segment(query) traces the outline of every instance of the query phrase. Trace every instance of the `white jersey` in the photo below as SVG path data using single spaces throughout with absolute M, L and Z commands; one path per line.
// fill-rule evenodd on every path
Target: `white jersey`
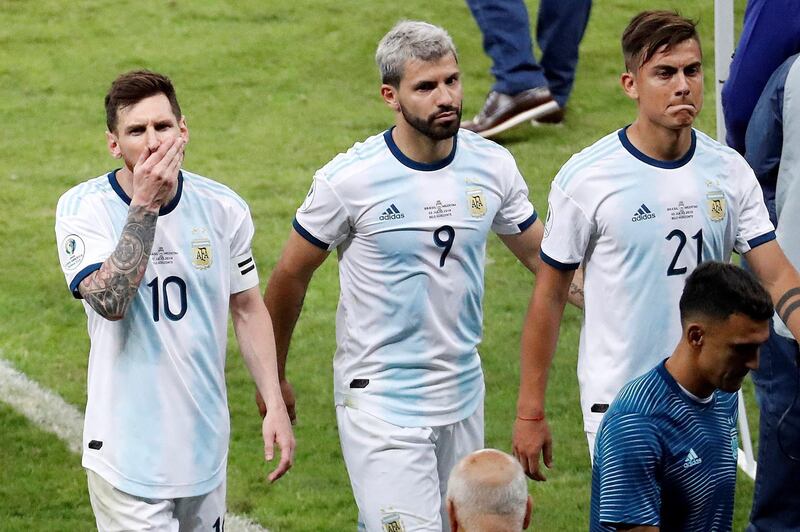
M 338 249 L 341 294 L 337 314 L 337 348 L 334 360 L 335 403 L 363 410 L 395 425 L 411 427 L 444 425 L 463 420 L 474 412 L 483 399 L 483 378 L 477 347 L 482 335 L 482 305 L 486 238 L 490 230 L 500 234 L 516 234 L 530 227 L 537 215 L 527 196 L 527 187 L 509 151 L 466 130 L 458 131 L 451 154 L 439 163 L 421 164 L 406 158 L 392 140 L 391 130 L 358 143 L 315 173 L 312 187 L 294 222 L 295 231 L 324 250 Z
M 624 129 L 607 136 L 572 157 L 562 168 L 551 185 L 548 215 L 542 247 L 542 259 L 552 266 L 565 270 L 584 265 L 585 314 L 580 339 L 578 370 L 585 430 L 595 433 L 605 410 L 625 383 L 653 369 L 676 346 L 681 334 L 678 303 L 687 277 L 702 260 L 729 261 L 733 249 L 741 254 L 775 238 L 759 186 L 751 169 L 741 155 L 693 129 L 691 147 L 682 159 L 670 162 L 658 161 L 643 154 L 630 143 Z
M 84 301 L 91 344 L 88 375 L 88 394 L 83 441 L 83 464 L 125 493 L 150 498 L 171 498 L 201 495 L 213 491 L 225 478 L 229 428 L 224 369 L 230 295 L 259 285 L 251 250 L 254 229 L 246 203 L 227 187 L 186 171 L 180 173 L 176 197 L 160 211 L 150 258 L 141 284 L 123 319 L 115 322 L 102 318 Z M 79 298 L 78 284 L 101 265 L 115 249 L 127 217 L 130 200 L 116 180 L 116 171 L 75 186 L 58 200 L 56 231 L 62 269 L 74 297 Z

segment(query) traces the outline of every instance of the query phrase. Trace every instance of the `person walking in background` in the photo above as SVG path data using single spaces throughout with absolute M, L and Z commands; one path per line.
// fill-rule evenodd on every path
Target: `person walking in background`
M 541 59 L 538 63 L 534 55 L 528 13 L 524 0 L 466 0 L 482 34 L 484 50 L 492 61 L 492 71 L 495 81 L 479 114 L 471 120 L 464 122 L 461 126 L 488 138 L 493 137 L 510 128 L 527 121 L 543 123 L 560 123 L 564 118 L 567 102 L 573 87 L 578 60 L 579 45 L 588 22 L 592 0 L 540 0 L 535 38 L 541 51 Z
M 782 305 L 773 318 L 770 338 L 762 348 L 759 368 L 753 373 L 760 413 L 759 426 L 758 467 L 748 531 L 800 530 L 800 492 L 795 485 L 800 475 L 800 405 L 798 401 L 798 365 L 800 358 L 798 344 L 783 321 L 790 305 Z M 771 191 L 774 198 L 768 205 L 776 230 L 777 240 L 794 267 L 800 267 L 800 124 L 800 56 L 796 53 L 778 67 L 769 79 L 753 111 L 746 135 L 746 158 L 765 192 Z

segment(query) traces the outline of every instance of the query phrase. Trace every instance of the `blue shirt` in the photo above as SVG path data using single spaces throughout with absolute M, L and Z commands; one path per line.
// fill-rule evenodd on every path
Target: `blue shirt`
M 657 526 L 663 531 L 703 532 L 731 530 L 732 524 L 738 441 L 736 429 L 737 415 L 737 395 L 716 390 L 708 403 L 701 403 L 684 393 L 662 363 L 651 371 L 626 385 L 610 407 L 601 425 L 596 442 L 593 470 L 590 527 L 591 531 L 615 530 L 613 524 Z

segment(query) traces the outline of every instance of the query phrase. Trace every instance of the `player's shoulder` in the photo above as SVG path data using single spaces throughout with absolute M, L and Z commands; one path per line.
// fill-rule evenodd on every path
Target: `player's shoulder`
M 732 148 L 719 142 L 700 130 L 693 129 L 695 136 L 695 156 L 703 158 L 715 158 L 726 163 L 742 164 L 747 165 L 746 161 L 742 155 Z
M 513 156 L 509 150 L 503 146 L 491 140 L 485 138 L 474 132 L 462 128 L 458 130 L 457 141 L 457 149 L 471 154 L 474 153 L 483 159 L 488 158 L 497 158 L 509 160 L 514 160 Z
M 74 186 L 62 194 L 58 200 L 56 212 L 56 217 L 74 216 L 80 213 L 82 208 L 88 203 L 98 200 L 104 200 L 108 194 L 113 194 L 113 189 L 107 173 L 102 174 L 102 175 L 89 179 Z
M 638 413 L 644 416 L 649 416 L 664 405 L 663 400 L 670 390 L 659 370 L 659 366 L 627 383 L 621 390 L 609 409 L 609 413 L 622 413 L 629 414 Z
M 330 161 L 317 171 L 314 177 L 323 179 L 332 184 L 338 183 L 355 176 L 363 175 L 375 166 L 383 164 L 389 154 L 389 149 L 384 139 L 385 131 L 369 137 L 362 141 L 357 142 L 346 151 L 338 154 Z
M 244 199 L 230 187 L 220 182 L 184 169 L 182 169 L 183 186 L 186 192 L 190 192 L 200 197 L 207 201 L 222 203 L 237 208 L 247 210 L 248 206 Z
M 594 143 L 571 156 L 567 162 L 563 165 L 554 179 L 554 183 L 564 191 L 578 186 L 598 175 L 607 175 L 609 168 L 620 163 L 619 154 L 625 151 L 619 137 L 619 130 L 615 130 L 599 139 Z

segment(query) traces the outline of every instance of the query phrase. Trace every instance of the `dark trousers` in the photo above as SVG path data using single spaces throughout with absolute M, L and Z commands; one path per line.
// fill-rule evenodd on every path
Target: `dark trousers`
M 496 80 L 491 90 L 512 95 L 535 87 L 548 86 L 555 100 L 563 107 L 566 103 L 573 86 L 578 59 L 578 48 L 588 22 L 592 0 L 542 0 L 539 7 L 536 37 L 537 43 L 541 51 L 541 61 L 537 63 L 533 52 L 528 12 L 523 0 L 466 0 L 483 35 L 483 48 L 493 61 L 492 72 Z
M 767 342 L 761 347 L 758 370 L 753 373 L 760 410 L 758 462 L 753 504 L 748 532 L 767 532 L 800 531 L 800 462 L 791 461 L 781 449 L 781 442 L 785 451 L 796 457 L 800 456 L 800 405 L 796 401 L 783 423 L 779 435 L 777 426 L 779 419 L 796 397 L 798 381 L 797 365 L 798 343 L 775 333 L 773 329 Z

